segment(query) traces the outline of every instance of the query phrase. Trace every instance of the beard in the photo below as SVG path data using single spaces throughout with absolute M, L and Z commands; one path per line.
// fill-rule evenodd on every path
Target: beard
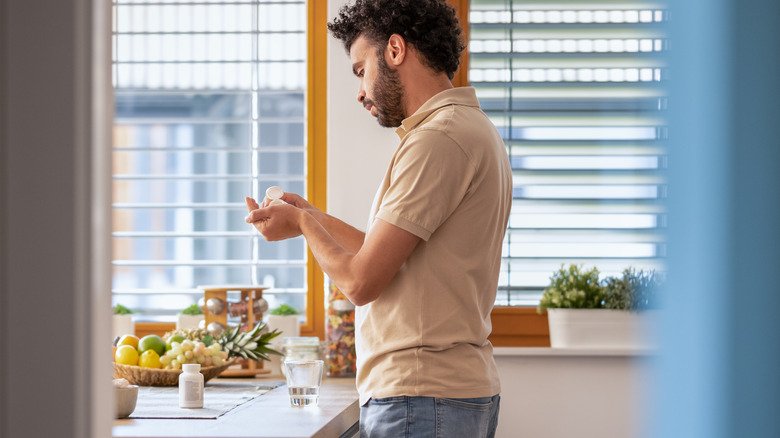
M 377 108 L 377 120 L 380 125 L 384 127 L 398 127 L 406 117 L 403 104 L 404 96 L 404 91 L 397 71 L 390 68 L 384 59 L 383 51 L 378 54 L 378 72 L 377 79 L 374 86 L 373 99 L 366 99 L 368 103 Z

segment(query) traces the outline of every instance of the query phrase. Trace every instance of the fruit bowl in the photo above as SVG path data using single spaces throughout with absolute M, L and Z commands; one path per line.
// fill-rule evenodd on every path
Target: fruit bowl
M 156 369 L 129 365 L 125 365 L 113 362 L 113 378 L 124 378 L 131 384 L 143 386 L 177 386 L 179 376 L 182 370 L 162 369 Z M 219 366 L 202 367 L 200 371 L 204 378 L 205 382 L 217 376 L 236 362 L 231 360 Z

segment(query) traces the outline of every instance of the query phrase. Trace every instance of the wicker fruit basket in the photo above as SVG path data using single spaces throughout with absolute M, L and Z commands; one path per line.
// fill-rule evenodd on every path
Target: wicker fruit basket
M 182 370 L 155 369 L 136 366 L 124 365 L 113 362 L 113 378 L 125 378 L 129 383 L 142 386 L 177 386 L 179 376 Z M 236 362 L 229 361 L 221 366 L 202 367 L 200 371 L 204 378 L 205 382 L 217 376 Z

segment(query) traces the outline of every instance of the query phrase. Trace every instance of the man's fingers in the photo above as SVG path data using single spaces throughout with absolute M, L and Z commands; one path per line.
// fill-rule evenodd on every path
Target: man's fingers
M 297 207 L 301 207 L 300 206 L 294 194 L 290 193 L 284 193 L 280 200 L 282 200 L 287 203 Z
M 256 201 L 252 198 L 250 197 L 246 197 L 245 199 L 247 207 L 250 212 L 253 210 L 259 209 L 260 207 Z
M 266 209 L 261 208 L 250 211 L 244 220 L 248 223 L 252 223 L 266 219 L 268 217 Z

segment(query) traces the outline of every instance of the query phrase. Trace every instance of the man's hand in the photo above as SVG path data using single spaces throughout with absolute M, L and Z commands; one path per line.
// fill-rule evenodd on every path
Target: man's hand
M 246 197 L 246 203 L 250 214 L 245 218 L 246 222 L 252 224 L 264 237 L 268 241 L 278 241 L 296 237 L 301 235 L 300 222 L 300 218 L 302 214 L 306 214 L 303 210 L 291 204 L 260 207 L 256 201 L 250 197 Z
M 308 201 L 299 195 L 285 191 L 281 199 L 282 200 L 300 209 L 309 211 L 312 210 L 317 210 Z M 261 207 L 266 207 L 270 205 L 271 199 L 266 197 L 263 200 Z

